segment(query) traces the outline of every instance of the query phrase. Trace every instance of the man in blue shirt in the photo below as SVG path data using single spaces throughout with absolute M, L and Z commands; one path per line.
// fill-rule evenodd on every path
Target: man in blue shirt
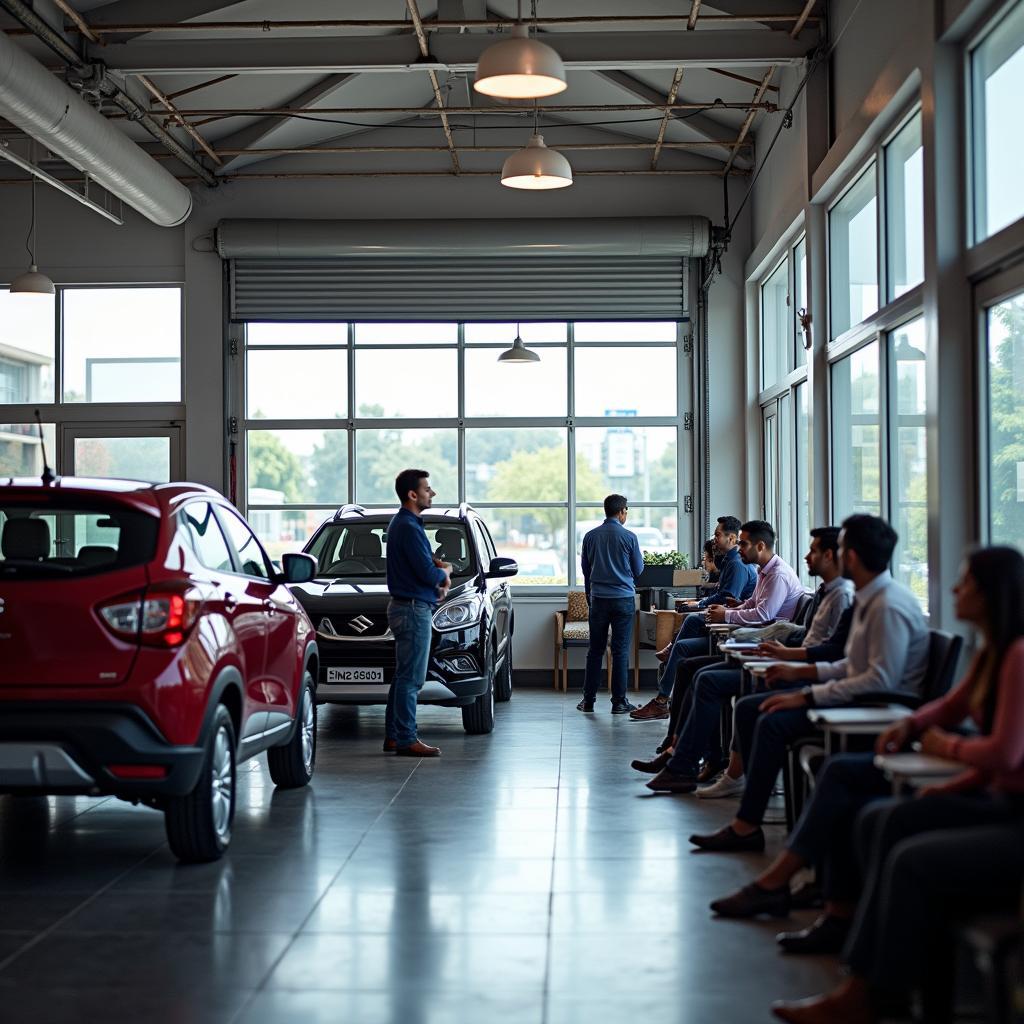
M 385 722 L 386 737 L 383 750 L 402 756 L 431 757 L 440 755 L 440 749 L 418 741 L 416 730 L 416 708 L 418 694 L 425 681 L 432 636 L 432 620 L 438 601 L 445 597 L 450 586 L 450 568 L 433 556 L 421 519 L 422 512 L 430 507 L 435 493 L 428 484 L 429 473 L 425 470 L 407 469 L 397 475 L 395 486 L 402 507 L 390 522 L 387 533 L 387 584 L 391 599 L 387 612 L 389 626 L 395 638 L 396 667 L 388 697 Z
M 612 686 L 612 714 L 624 714 L 636 708 L 626 698 L 628 662 L 636 605 L 635 579 L 643 572 L 643 560 L 636 535 L 624 528 L 628 513 L 628 502 L 622 495 L 612 494 L 604 499 L 605 522 L 585 535 L 582 546 L 582 569 L 589 606 L 589 643 L 583 697 L 576 710 L 593 713 L 601 667 L 611 628 Z
M 757 576 L 757 566 L 741 560 L 738 544 L 741 522 L 736 516 L 718 516 L 714 537 L 716 546 L 722 557 L 718 588 L 690 607 L 695 611 L 684 619 L 673 643 L 656 654 L 666 664 L 659 680 L 658 693 L 649 703 L 631 713 L 632 720 L 651 720 L 668 718 L 670 714 L 669 698 L 675 681 L 678 664 L 683 659 L 708 654 L 708 632 L 705 617 L 695 612 L 717 604 L 740 603 L 753 594 Z

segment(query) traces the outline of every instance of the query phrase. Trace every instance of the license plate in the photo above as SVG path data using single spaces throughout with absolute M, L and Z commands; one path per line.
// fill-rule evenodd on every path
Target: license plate
M 384 667 L 367 667 L 337 668 L 327 668 L 327 683 L 384 683 Z

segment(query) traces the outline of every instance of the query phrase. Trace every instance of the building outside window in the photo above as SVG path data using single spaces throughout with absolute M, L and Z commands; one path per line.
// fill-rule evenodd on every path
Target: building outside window
M 918 111 L 885 148 L 888 296 L 890 301 L 903 295 L 924 280 L 923 151 L 921 137 L 921 115 Z
M 831 377 L 832 413 L 833 508 L 836 522 L 853 513 L 882 514 L 880 371 L 878 342 L 873 342 L 832 365 Z
M 873 314 L 879 309 L 877 205 L 876 167 L 873 161 L 829 212 L 830 336 L 835 339 Z

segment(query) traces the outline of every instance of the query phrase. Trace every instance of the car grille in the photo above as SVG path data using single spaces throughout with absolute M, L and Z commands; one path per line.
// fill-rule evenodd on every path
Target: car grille
M 353 640 L 357 641 L 391 639 L 386 613 L 356 612 L 315 616 L 313 621 L 319 638 L 329 643 L 335 640 Z

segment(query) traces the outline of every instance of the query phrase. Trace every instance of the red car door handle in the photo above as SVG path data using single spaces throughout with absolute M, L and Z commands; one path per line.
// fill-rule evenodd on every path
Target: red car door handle
M 275 614 L 276 610 L 274 602 L 269 599 L 264 599 L 263 606 L 267 613 L 271 615 Z
M 237 601 L 231 593 L 225 593 L 224 598 L 224 606 L 227 611 L 233 611 L 237 606 Z

